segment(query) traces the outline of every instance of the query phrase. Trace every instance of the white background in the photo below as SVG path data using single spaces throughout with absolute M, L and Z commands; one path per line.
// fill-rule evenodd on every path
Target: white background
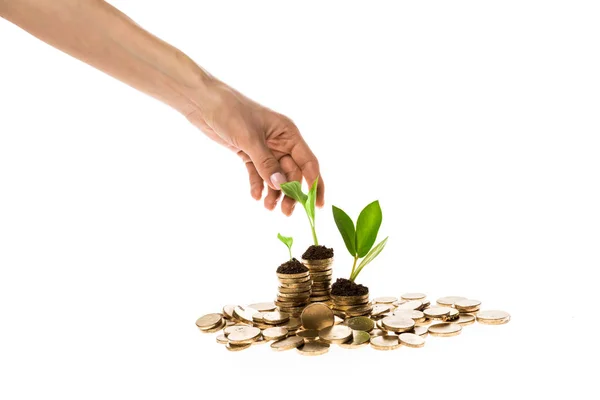
M 278 231 L 296 237 L 296 256 L 310 244 L 309 227 L 300 209 L 289 219 L 250 199 L 245 168 L 238 158 L 213 144 L 176 112 L 46 45 L 0 19 L 0 399 L 206 398 L 228 396 L 301 398 L 337 395 L 418 398 L 506 398 L 510 396 L 573 396 L 588 392 L 594 383 L 591 370 L 581 364 L 598 356 L 597 326 L 585 303 L 597 294 L 597 282 L 590 278 L 600 267 L 599 109 L 600 105 L 599 8 L 596 1 L 555 1 L 365 2 L 360 6 L 347 2 L 127 1 L 112 2 L 145 28 L 183 50 L 212 73 L 254 99 L 293 118 L 320 159 L 327 188 L 326 207 L 316 215 L 320 242 L 336 248 L 335 277 L 348 277 L 351 263 L 329 211 L 333 203 L 355 217 L 367 202 L 380 198 L 384 214 L 381 234 L 390 236 L 387 249 L 358 278 L 376 295 L 398 295 L 407 291 L 426 291 L 432 300 L 444 295 L 461 295 L 483 300 L 483 308 L 500 308 L 512 313 L 512 323 L 500 327 L 473 325 L 456 338 L 428 338 L 426 348 L 380 352 L 367 348 L 349 352 L 336 347 L 319 359 L 271 351 L 267 345 L 232 354 L 195 328 L 194 319 L 228 304 L 272 300 L 276 290 L 275 268 L 285 260 L 286 250 L 275 238 Z

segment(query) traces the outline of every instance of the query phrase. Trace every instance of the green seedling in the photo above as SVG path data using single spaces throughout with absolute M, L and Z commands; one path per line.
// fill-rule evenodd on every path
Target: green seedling
M 288 182 L 281 185 L 281 189 L 284 194 L 302 204 L 307 214 L 311 229 L 314 245 L 318 247 L 318 241 L 315 229 L 315 211 L 318 177 L 313 183 L 307 195 L 302 190 L 301 183 L 297 181 Z
M 382 220 L 382 212 L 378 201 L 374 201 L 365 207 L 361 212 L 356 223 L 356 228 L 351 218 L 341 209 L 334 206 L 332 207 L 334 220 L 349 252 L 354 259 L 350 277 L 350 281 L 354 281 L 365 266 L 375 259 L 383 249 L 387 243 L 388 237 L 383 240 L 374 246 Z M 356 263 L 362 259 L 358 265 Z
M 279 233 L 278 232 L 277 238 L 287 246 L 289 253 L 290 260 L 292 260 L 292 253 L 291 249 L 293 244 L 293 238 L 284 236 Z

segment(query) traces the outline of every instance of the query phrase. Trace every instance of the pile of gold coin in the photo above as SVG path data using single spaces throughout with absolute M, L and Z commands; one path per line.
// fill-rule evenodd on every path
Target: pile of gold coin
M 331 298 L 330 295 L 331 289 L 333 257 L 322 260 L 309 260 L 303 259 L 302 263 L 309 269 L 312 281 L 312 293 L 310 298 L 310 302 L 330 302 Z
M 344 296 L 330 295 L 333 301 L 333 305 L 332 307 L 338 316 L 345 318 L 345 317 L 362 316 L 370 315 L 374 306 L 369 300 L 369 293 L 359 296 Z
M 455 296 L 440 297 L 434 305 L 421 293 L 407 293 L 398 298 L 392 296 L 380 297 L 365 301 L 371 309 L 364 315 L 340 317 L 335 310 L 335 296 L 333 304 L 316 302 L 303 306 L 298 318 L 289 314 L 283 309 L 296 309 L 302 306 L 282 308 L 275 302 L 254 303 L 247 306 L 226 305 L 221 312 L 204 315 L 195 322 L 202 333 L 220 333 L 215 340 L 231 351 L 240 351 L 250 348 L 254 345 L 271 342 L 270 347 L 276 351 L 296 349 L 299 354 L 312 356 L 326 354 L 333 343 L 344 349 L 355 349 L 367 346 L 377 350 L 393 350 L 401 347 L 418 348 L 425 346 L 427 336 L 446 337 L 459 335 L 465 327 L 476 322 L 488 325 L 501 325 L 510 322 L 510 314 L 499 310 L 481 310 L 481 301 Z M 282 279 L 302 279 L 298 277 Z
M 276 302 L 275 303 L 279 310 L 288 314 L 291 316 L 299 316 L 308 303 L 312 292 L 312 282 L 309 270 L 304 272 L 291 274 L 277 273 L 279 284 Z

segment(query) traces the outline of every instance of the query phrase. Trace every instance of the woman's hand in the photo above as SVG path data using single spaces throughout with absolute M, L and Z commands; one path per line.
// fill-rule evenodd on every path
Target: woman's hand
M 268 192 L 264 199 L 264 206 L 270 210 L 274 209 L 281 195 L 279 188 L 282 183 L 295 180 L 301 181 L 303 176 L 310 185 L 319 176 L 317 202 L 318 207 L 324 205 L 324 183 L 320 174 L 318 161 L 304 140 L 295 124 L 288 118 L 256 103 L 218 80 L 211 78 L 196 108 L 186 114 L 187 119 L 216 142 L 234 151 L 245 163 L 249 176 L 251 196 L 260 201 L 266 182 Z M 281 205 L 282 212 L 286 215 L 291 215 L 296 201 L 286 196 Z

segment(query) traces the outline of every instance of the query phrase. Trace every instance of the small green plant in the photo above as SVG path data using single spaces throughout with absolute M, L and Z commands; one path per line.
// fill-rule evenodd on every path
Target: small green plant
M 332 207 L 334 220 L 349 252 L 354 259 L 350 277 L 350 281 L 354 281 L 365 266 L 375 259 L 383 249 L 387 243 L 388 237 L 383 240 L 374 246 L 382 220 L 382 212 L 378 201 L 374 201 L 365 207 L 361 212 L 356 223 L 356 228 L 351 218 L 341 209 L 334 206 Z M 362 259 L 358 265 L 357 265 L 358 259 Z
M 279 233 L 278 232 L 277 238 L 287 246 L 289 253 L 290 260 L 292 260 L 292 253 L 291 249 L 293 244 L 293 238 L 284 236 Z
M 318 247 L 318 241 L 315 228 L 315 209 L 317 190 L 318 177 L 317 176 L 311 187 L 307 194 L 303 193 L 302 190 L 301 183 L 297 181 L 288 182 L 281 185 L 281 189 L 284 194 L 302 204 L 307 214 L 311 229 L 314 245 Z

